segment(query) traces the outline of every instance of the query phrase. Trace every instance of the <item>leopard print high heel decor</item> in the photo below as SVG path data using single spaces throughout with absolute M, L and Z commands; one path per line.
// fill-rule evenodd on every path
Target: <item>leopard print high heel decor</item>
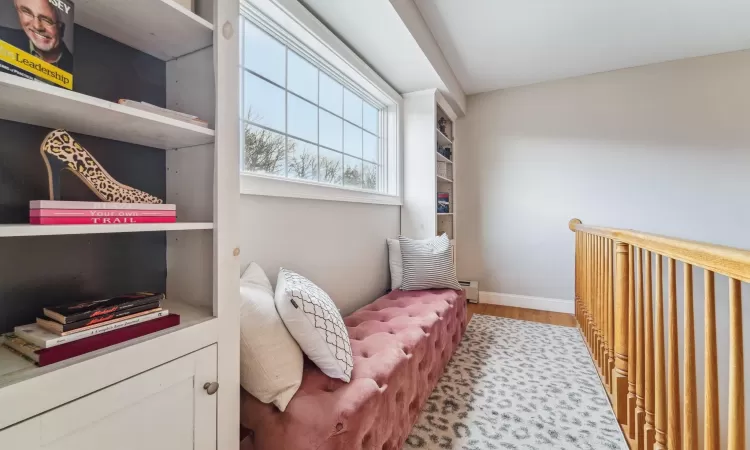
M 146 203 L 157 204 L 164 203 L 161 199 L 139 190 L 117 182 L 98 162 L 88 151 L 84 148 L 65 130 L 56 130 L 49 133 L 43 141 L 40 150 L 48 171 L 50 200 L 60 200 L 60 175 L 63 170 L 68 170 L 73 173 L 91 189 L 102 201 L 124 203 Z

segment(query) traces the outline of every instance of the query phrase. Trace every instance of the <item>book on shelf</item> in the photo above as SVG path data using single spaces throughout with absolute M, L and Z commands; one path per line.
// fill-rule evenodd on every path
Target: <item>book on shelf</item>
M 4 72 L 32 80 L 37 80 L 68 89 L 73 89 L 74 45 L 74 3 L 69 0 L 50 0 L 46 2 L 26 2 L 22 3 L 7 0 L 0 2 L 0 45 L 0 72 Z M 59 31 L 51 34 L 51 28 Z
M 87 330 L 65 335 L 64 336 L 45 329 L 35 323 L 16 327 L 14 329 L 15 334 L 30 343 L 38 346 L 41 348 L 49 348 L 100 334 L 107 333 L 122 328 L 156 319 L 165 315 L 165 311 L 161 311 L 161 314 L 153 314 L 141 316 L 128 317 L 121 321 L 92 328 Z
M 176 326 L 180 324 L 180 316 L 176 314 L 170 314 L 166 311 L 162 311 L 160 316 L 134 325 L 91 336 L 45 348 L 27 341 L 15 332 L 4 335 L 3 345 L 17 352 L 40 366 L 44 366 L 56 363 L 128 341 Z
M 39 347 L 26 341 L 19 337 L 14 333 L 7 333 L 1 336 L 4 338 L 2 344 L 11 349 L 17 353 L 33 362 L 38 363 L 39 360 L 37 352 Z
M 119 104 L 166 117 L 204 127 L 208 128 L 208 123 L 194 115 L 184 113 L 160 107 L 146 102 L 142 102 L 126 99 L 118 99 Z
M 437 192 L 437 213 L 450 213 L 450 194 L 446 192 Z
M 135 319 L 146 316 L 150 319 L 166 315 L 167 311 L 160 308 L 156 308 L 154 309 L 148 310 L 131 314 L 127 316 L 117 318 L 105 321 L 97 322 L 92 324 L 67 331 L 63 331 L 64 325 L 52 320 L 37 318 L 36 321 L 37 325 L 51 332 L 64 336 L 84 331 L 90 330 L 120 322 L 127 320 Z
M 176 216 L 166 217 L 83 217 L 36 217 L 32 216 L 30 219 L 30 224 L 35 225 L 112 225 L 135 224 L 176 223 Z
M 127 309 L 117 310 L 110 313 L 93 316 L 76 322 L 68 322 L 63 324 L 53 320 L 49 321 L 46 319 L 37 319 L 51 322 L 43 327 L 55 332 L 66 332 L 73 331 L 94 325 L 111 321 L 120 318 L 128 316 L 134 316 L 135 314 L 147 311 L 151 312 L 156 311 L 161 307 L 158 301 Z
M 83 210 L 65 209 L 30 209 L 30 217 L 71 218 L 117 218 L 140 217 L 176 217 L 176 210 L 123 210 L 87 209 Z
M 142 292 L 133 293 L 105 299 L 72 303 L 58 306 L 47 307 L 43 309 L 43 314 L 49 318 L 54 320 L 62 324 L 81 321 L 89 318 L 106 315 L 122 310 L 126 310 L 141 306 L 159 302 L 165 299 L 164 293 Z
M 129 203 L 101 202 L 66 201 L 54 200 L 32 200 L 29 205 L 31 210 L 44 209 L 90 210 L 112 210 L 165 211 L 176 211 L 176 204 Z

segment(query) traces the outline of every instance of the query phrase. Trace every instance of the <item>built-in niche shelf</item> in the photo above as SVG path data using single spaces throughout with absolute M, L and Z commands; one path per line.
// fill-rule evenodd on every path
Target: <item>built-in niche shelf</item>
M 144 232 L 175 231 L 200 230 L 209 230 L 213 229 L 213 222 L 178 222 L 176 223 L 133 224 L 99 225 L 42 225 L 20 224 L 4 224 L 0 225 L 0 237 L 50 236 L 61 235 L 98 234 L 119 233 Z
M 404 203 L 401 216 L 401 232 L 404 236 L 420 239 L 426 239 L 446 233 L 455 246 L 456 216 L 455 178 L 457 174 L 455 157 L 457 153 L 454 143 L 456 114 L 439 91 L 432 89 L 404 95 L 404 141 Z M 451 149 L 451 158 L 446 157 L 438 151 L 447 147 Z M 447 194 L 448 209 L 444 209 L 442 203 L 446 201 Z M 440 209 L 437 201 L 441 202 Z M 440 131 L 443 126 L 445 132 Z
M 80 25 L 162 60 L 168 61 L 213 45 L 213 25 L 204 19 L 171 0 L 76 0 L 75 5 L 75 22 Z
M 439 153 L 436 152 L 437 161 L 444 162 L 446 162 L 447 164 L 451 164 L 454 162 L 448 158 Z
M 0 119 L 30 124 L 55 129 L 63 129 L 72 132 L 163 149 L 171 149 L 208 144 L 214 142 L 214 131 L 207 128 L 78 93 L 44 83 L 23 78 L 10 74 L 0 73 Z
M 453 141 L 446 136 L 445 134 L 440 131 L 440 129 L 436 129 L 437 135 L 437 140 L 438 144 L 444 147 L 447 146 L 451 146 L 453 145 Z

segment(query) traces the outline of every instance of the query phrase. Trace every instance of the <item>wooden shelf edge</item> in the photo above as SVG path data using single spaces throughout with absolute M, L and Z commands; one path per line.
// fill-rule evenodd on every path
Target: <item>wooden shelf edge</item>
M 96 225 L 42 225 L 20 224 L 4 224 L 0 225 L 0 237 L 52 236 L 61 235 L 102 234 L 118 233 L 141 232 L 174 231 L 201 230 L 212 230 L 214 227 L 212 222 L 176 222 L 178 223 L 148 224 Z
M 0 73 L 0 119 L 8 120 L 50 128 L 63 128 L 72 132 L 159 148 L 178 148 L 211 143 L 216 139 L 214 130 L 95 97 L 6 73 Z M 60 114 L 59 111 L 66 111 L 67 115 Z M 123 129 L 123 124 L 129 125 Z
M 436 151 L 436 156 L 438 161 L 445 162 L 449 164 L 453 164 L 453 161 L 437 152 Z
M 437 128 L 436 127 L 436 131 L 438 135 L 438 139 L 440 142 L 440 140 L 444 141 L 448 143 L 448 145 L 453 145 L 453 140 L 450 139 L 443 133 Z M 442 138 L 442 139 L 439 138 L 443 137 Z

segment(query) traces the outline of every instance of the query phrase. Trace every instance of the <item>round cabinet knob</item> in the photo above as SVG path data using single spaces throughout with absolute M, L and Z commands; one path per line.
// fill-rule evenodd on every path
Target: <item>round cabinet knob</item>
M 219 383 L 217 382 L 206 382 L 203 387 L 209 395 L 214 395 L 219 389 Z

